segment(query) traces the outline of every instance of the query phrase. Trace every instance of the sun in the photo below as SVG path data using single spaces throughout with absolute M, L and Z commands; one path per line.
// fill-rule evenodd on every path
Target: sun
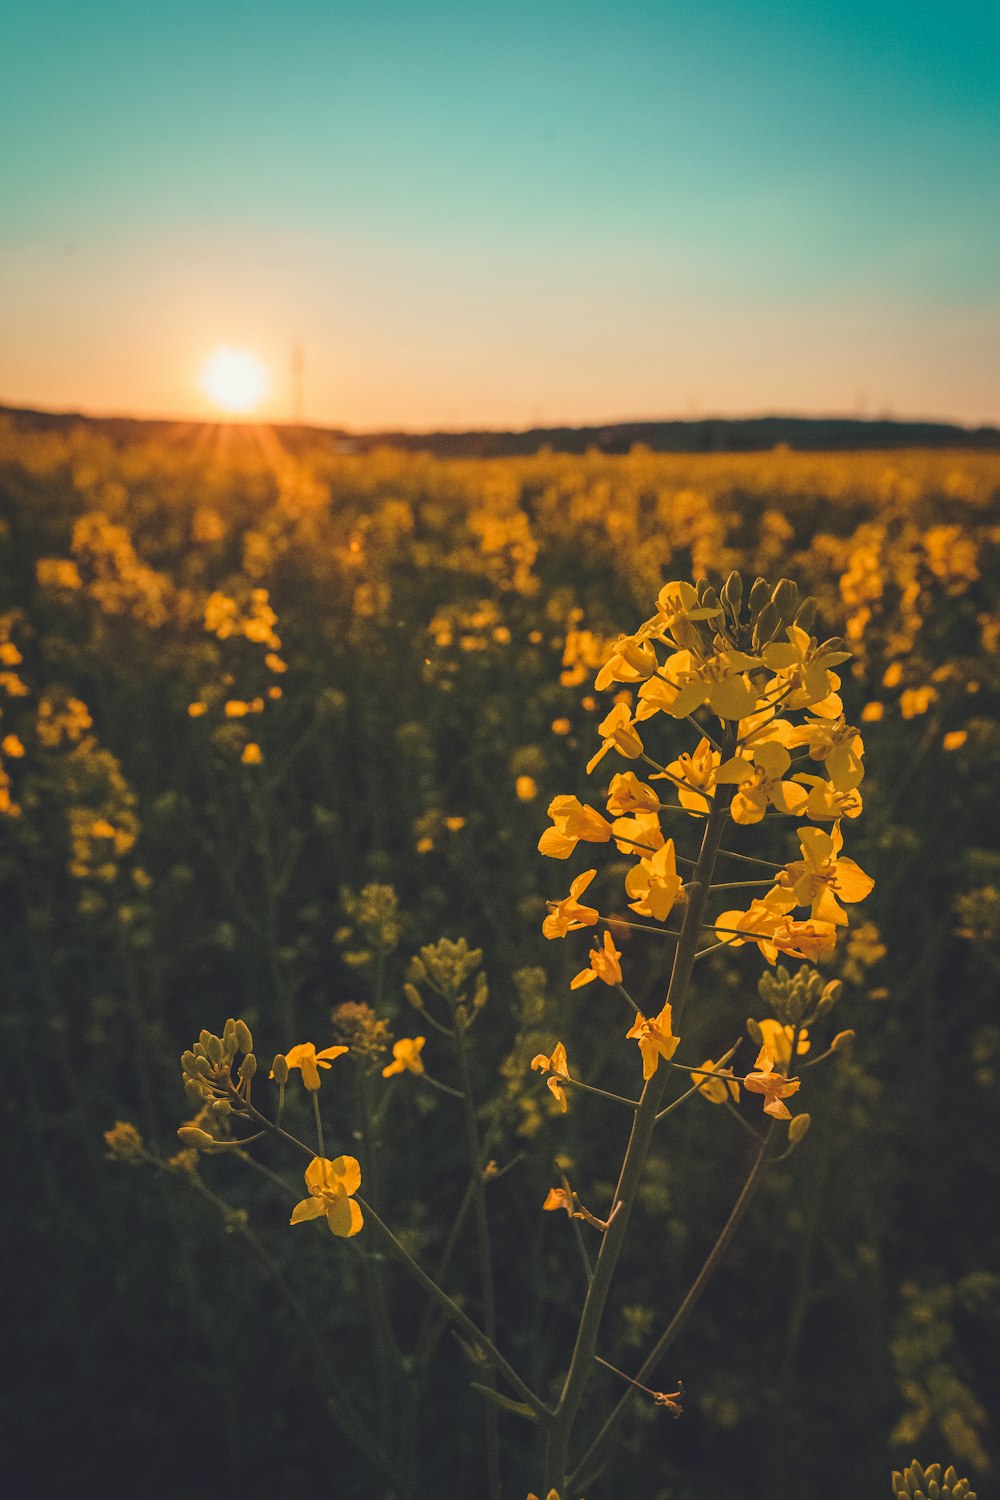
M 203 391 L 216 406 L 233 413 L 250 412 L 258 407 L 267 393 L 268 382 L 265 368 L 259 359 L 248 351 L 220 346 L 212 353 L 201 373 L 200 384 Z

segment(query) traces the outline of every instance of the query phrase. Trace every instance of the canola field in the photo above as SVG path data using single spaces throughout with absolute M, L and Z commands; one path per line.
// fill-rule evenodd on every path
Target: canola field
M 158 1497 L 318 1493 L 369 1500 L 483 1496 L 477 1360 L 379 1257 L 289 1228 L 278 1158 L 200 1155 L 175 1135 L 190 1114 L 177 1059 L 201 1029 L 244 1017 L 267 1058 L 297 1042 L 348 1046 L 373 1064 L 324 1075 L 323 1098 L 341 1140 L 368 1143 L 369 1191 L 412 1256 L 446 1271 L 453 1293 L 475 1314 L 480 1297 L 454 1101 L 405 1067 L 386 1093 L 380 1064 L 420 1026 L 405 989 L 413 955 L 442 937 L 481 950 L 483 1007 L 472 1064 L 490 1160 L 495 1279 L 506 1348 L 542 1384 L 570 1334 L 574 1239 L 562 1216 L 539 1211 L 559 1171 L 612 1176 L 619 1154 L 609 1121 L 585 1099 L 565 1113 L 529 1063 L 571 1027 L 581 1067 L 617 1066 L 598 987 L 570 990 L 587 947 L 547 941 L 540 927 L 568 872 L 537 852 L 555 795 L 595 796 L 584 770 L 611 702 L 593 683 L 617 636 L 647 616 L 665 579 L 791 578 L 818 602 L 818 636 L 843 637 L 853 657 L 840 671 L 846 719 L 864 732 L 866 771 L 850 851 L 876 884 L 823 977 L 844 981 L 837 1024 L 856 1033 L 853 1049 L 810 1083 L 810 1135 L 763 1187 L 662 1375 L 687 1391 L 681 1420 L 637 1404 L 588 1500 L 875 1496 L 910 1457 L 953 1464 L 988 1493 L 1000 1461 L 1000 1009 L 1000 818 L 1000 454 L 967 451 L 580 456 L 447 460 L 395 451 L 346 454 L 319 435 L 289 451 L 275 429 L 164 429 L 163 437 L 113 441 L 88 426 L 34 433 L 0 425 L 0 985 L 6 1066 L 8 1421 L 18 1423 L 11 1479 L 46 1495 L 64 1484 Z M 644 1181 L 603 1349 L 621 1370 L 636 1366 L 723 1224 L 750 1141 L 739 1123 L 697 1097 Z M 757 956 L 724 947 L 700 968 L 697 1051 L 718 1058 L 757 1004 Z M 500 1436 L 518 1500 L 536 1479 L 518 1471 L 520 1428 L 501 1411 Z M 630 950 L 652 996 L 664 957 Z M 378 1466 L 388 1448 L 406 1455 L 390 1476 Z M 301 1091 L 289 1117 L 312 1128 Z M 45 1451 L 54 1430 L 71 1462 Z

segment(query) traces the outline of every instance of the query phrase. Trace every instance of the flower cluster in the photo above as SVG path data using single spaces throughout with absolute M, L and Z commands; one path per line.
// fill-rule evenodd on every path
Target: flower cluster
M 845 717 L 837 669 L 851 657 L 840 638 L 822 640 L 812 633 L 817 605 L 786 578 L 773 587 L 760 577 L 745 593 L 739 573 L 732 573 L 719 593 L 707 583 L 668 582 L 658 593 L 655 612 L 633 634 L 617 638 L 596 677 L 595 689 L 615 691 L 614 705 L 599 726 L 600 746 L 586 768 L 592 774 L 611 756 L 647 766 L 646 780 L 629 768 L 611 776 L 602 810 L 570 794 L 554 797 L 538 848 L 546 856 L 564 860 L 583 844 L 612 844 L 632 862 L 624 876 L 624 895 L 638 927 L 664 927 L 679 939 L 687 932 L 687 908 L 698 897 L 692 924 L 705 935 L 705 950 L 754 944 L 770 965 L 781 955 L 812 961 L 829 957 L 848 922 L 847 907 L 867 897 L 873 881 L 843 850 L 842 824 L 861 813 L 864 747 L 860 733 Z M 555 940 L 587 926 L 609 923 L 572 988 L 598 980 L 623 992 L 620 954 L 613 941 L 615 915 L 603 916 L 590 890 L 598 871 L 589 868 L 573 880 L 567 897 L 551 902 L 541 930 Z M 733 857 L 759 866 L 761 878 L 710 883 L 726 825 L 749 826 L 780 817 L 796 819 L 797 855 L 780 864 L 736 852 Z M 799 1081 L 789 1077 L 792 1037 L 774 1020 L 742 1085 L 763 1096 L 765 1113 L 787 1120 L 786 1098 L 799 1089 Z M 639 1043 L 644 1081 L 677 1049 L 669 1002 L 653 1020 L 638 1012 L 626 1035 Z M 678 815 L 701 831 L 707 822 L 717 831 L 709 870 L 663 830 L 666 817 Z M 692 1075 L 698 1088 L 716 1103 L 739 1095 L 739 1084 L 732 1071 L 710 1061 Z M 669 733 L 667 754 L 657 753 L 653 738 L 664 722 L 693 724 L 699 735 L 693 749 L 680 750 Z M 550 1057 L 536 1056 L 533 1066 L 549 1074 L 549 1086 L 564 1108 L 565 1053 L 560 1044 Z M 748 905 L 726 905 L 710 918 L 704 908 L 712 891 L 748 887 Z M 797 1054 L 806 1039 L 795 1024 Z

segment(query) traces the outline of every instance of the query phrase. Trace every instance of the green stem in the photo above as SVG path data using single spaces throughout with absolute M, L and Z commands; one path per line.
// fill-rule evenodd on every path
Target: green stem
M 436 1282 L 422 1269 L 370 1205 L 356 1194 L 356 1200 L 362 1208 L 366 1225 L 382 1243 L 387 1252 L 403 1265 L 411 1276 L 442 1310 L 449 1321 L 455 1322 L 468 1339 L 503 1377 L 519 1399 L 529 1406 L 539 1420 L 548 1423 L 552 1417 L 551 1411 L 517 1373 L 488 1337 Z
M 677 1338 L 729 1245 L 754 1196 L 765 1165 L 767 1140 L 760 1145 L 742 1189 L 719 1236 L 671 1321 L 650 1352 L 635 1378 L 637 1382 L 648 1383 L 661 1359 Z M 606 1461 L 611 1442 L 634 1397 L 634 1387 L 629 1387 L 568 1479 L 570 1489 L 575 1490 L 582 1484 L 589 1484 L 601 1471 Z
M 484 1331 L 492 1343 L 496 1336 L 496 1315 L 491 1242 L 485 1196 L 480 1139 L 474 1104 L 465 1028 L 459 1023 L 455 1031 L 455 1042 L 463 1104 L 467 1148 L 473 1175 L 472 1182 L 483 1311 Z M 490 1500 L 501 1500 L 498 1411 L 494 1403 L 488 1400 L 485 1413 L 487 1444 L 487 1481 Z M 485 1382 L 490 1389 L 496 1390 L 496 1375 L 490 1369 Z
M 569 1441 L 593 1365 L 600 1326 L 644 1168 L 657 1115 L 670 1074 L 665 1068 L 647 1081 L 633 1119 L 632 1129 L 609 1217 L 607 1231 L 603 1235 L 592 1282 L 585 1301 L 570 1364 L 549 1430 L 545 1459 L 544 1489 L 566 1494 Z M 694 878 L 690 886 L 667 995 L 677 1027 L 683 1014 L 712 874 L 725 820 L 725 810 L 721 798 L 714 799 L 705 827 Z M 734 730 L 727 730 L 727 742 L 731 742 Z

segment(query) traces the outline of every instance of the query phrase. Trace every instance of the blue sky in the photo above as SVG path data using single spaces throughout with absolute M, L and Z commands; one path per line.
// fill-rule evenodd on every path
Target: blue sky
M 198 368 L 218 342 L 253 349 L 272 371 L 271 417 L 289 415 L 288 356 L 296 339 L 304 347 L 306 416 L 353 426 L 507 425 L 714 412 L 793 411 L 945 416 L 971 422 L 1000 420 L 1000 6 L 841 0 L 690 3 L 642 0 L 475 4 L 287 0 L 282 6 L 164 0 L 155 8 L 117 0 L 7 0 L 0 58 L 0 402 L 98 410 L 199 416 Z

